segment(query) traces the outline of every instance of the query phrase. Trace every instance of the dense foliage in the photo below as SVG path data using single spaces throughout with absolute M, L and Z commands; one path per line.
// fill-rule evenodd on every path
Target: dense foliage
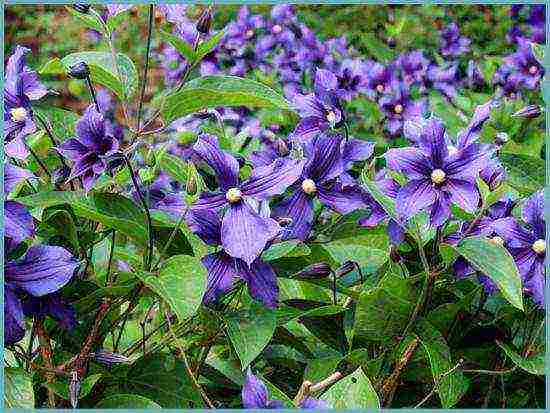
M 153 408 L 213 408 L 544 407 L 544 307 L 546 234 L 544 216 L 544 113 L 540 87 L 543 74 L 544 6 L 443 7 L 397 6 L 277 6 L 245 7 L 86 5 L 7 8 L 8 40 L 4 95 L 4 282 L 5 404 L 10 407 Z

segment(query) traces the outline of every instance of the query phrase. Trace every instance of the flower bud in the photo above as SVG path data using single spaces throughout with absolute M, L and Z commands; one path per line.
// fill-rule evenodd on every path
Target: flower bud
M 540 106 L 536 105 L 528 105 L 519 110 L 512 115 L 512 117 L 519 118 L 528 119 L 532 119 L 536 118 L 540 116 L 542 112 Z
M 78 404 L 78 398 L 80 391 L 81 386 L 81 382 L 76 371 L 74 371 L 73 370 L 71 379 L 69 385 L 69 395 L 71 406 L 74 408 L 76 408 Z
M 500 132 L 496 134 L 495 139 L 495 144 L 499 146 L 501 146 L 508 142 L 509 138 L 508 134 L 505 132 Z
M 75 64 L 70 67 L 68 72 L 69 76 L 70 76 L 76 79 L 85 79 L 90 75 L 90 71 L 88 65 L 84 62 L 80 62 Z
M 77 4 L 79 3 L 71 5 L 71 6 L 73 9 L 81 13 L 86 14 L 89 12 L 90 6 L 89 4 Z
M 58 186 L 64 184 L 67 180 L 67 179 L 70 175 L 70 168 L 67 166 L 61 166 L 61 167 L 54 170 L 52 176 L 52 182 L 54 186 Z
M 346 261 L 341 267 L 336 270 L 336 274 L 338 278 L 348 274 L 352 272 L 356 267 L 356 266 L 355 262 L 351 261 Z
M 188 195 L 192 195 L 196 194 L 197 189 L 197 185 L 195 176 L 191 175 L 187 178 L 185 190 Z
M 94 353 L 93 354 L 93 358 L 97 361 L 101 363 L 109 365 L 116 364 L 126 364 L 130 363 L 130 359 L 120 354 L 115 353 L 108 351 L 99 351 Z
M 330 265 L 324 262 L 319 262 L 321 263 L 316 263 L 309 266 L 305 268 L 299 273 L 298 272 L 298 277 L 302 278 L 315 279 L 319 279 L 328 277 L 332 272 Z
M 205 35 L 208 34 L 211 28 L 212 22 L 212 11 L 211 7 L 207 7 L 202 13 L 198 20 L 196 24 L 196 28 L 198 32 Z

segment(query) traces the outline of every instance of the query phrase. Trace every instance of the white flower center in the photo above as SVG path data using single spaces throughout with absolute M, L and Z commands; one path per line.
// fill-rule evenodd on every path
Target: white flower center
M 545 253 L 546 244 L 544 239 L 539 239 L 535 241 L 532 246 L 533 251 L 537 253 L 537 254 L 541 254 Z
M 302 189 L 305 193 L 310 194 L 312 194 L 316 192 L 316 185 L 314 181 L 310 179 L 305 179 L 302 183 Z
M 534 75 L 538 72 L 538 68 L 537 67 L 533 65 L 534 66 L 529 67 L 529 73 L 533 75 Z
M 16 122 L 20 122 L 24 121 L 27 117 L 28 114 L 26 109 L 22 107 L 18 107 L 10 110 L 12 111 L 10 111 L 12 121 Z
M 237 188 L 230 188 L 226 193 L 226 198 L 230 203 L 234 203 L 239 202 L 242 198 L 242 192 Z
M 274 34 L 278 34 L 281 33 L 282 29 L 283 28 L 279 25 L 277 24 L 272 27 L 272 31 Z
M 431 179 L 433 183 L 438 184 L 442 183 L 445 180 L 446 176 L 446 175 L 444 171 L 440 169 L 436 169 L 432 171 L 431 175 Z
M 403 106 L 400 104 L 396 104 L 394 108 L 394 112 L 397 114 L 401 114 L 403 111 Z
M 505 245 L 504 244 L 504 240 L 499 236 L 495 236 L 490 239 L 490 240 L 493 244 L 501 246 Z
M 384 85 L 380 84 L 379 83 L 376 87 L 377 92 L 382 93 L 384 92 Z
M 247 30 L 245 34 L 246 38 L 250 39 L 251 38 L 254 36 L 254 31 L 252 29 L 248 29 L 250 30 Z
M 327 119 L 329 123 L 334 124 L 336 121 L 336 115 L 333 111 L 329 111 L 326 116 Z

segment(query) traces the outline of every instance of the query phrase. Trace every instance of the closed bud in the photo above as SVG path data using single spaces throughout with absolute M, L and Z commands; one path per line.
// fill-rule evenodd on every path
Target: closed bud
M 85 79 L 90 75 L 90 71 L 88 65 L 84 62 L 80 62 L 75 64 L 70 67 L 68 72 L 69 76 L 70 76 L 76 79 Z
M 211 28 L 212 22 L 212 11 L 211 7 L 207 7 L 202 13 L 197 22 L 196 27 L 197 31 L 200 33 L 205 35 L 209 33 Z
M 542 112 L 541 107 L 537 105 L 528 105 L 519 110 L 512 115 L 512 117 L 519 118 L 528 119 L 532 119 L 536 118 L 540 116 Z
M 316 263 L 309 266 L 303 269 L 298 275 L 298 277 L 302 278 L 315 279 L 319 279 L 328 277 L 332 272 L 330 265 L 324 262 L 319 262 L 321 263 Z
M 495 139 L 495 144 L 499 146 L 503 146 L 504 144 L 508 142 L 509 138 L 508 134 L 505 132 L 500 132 L 496 134 Z
M 336 270 L 336 274 L 338 278 L 346 275 L 352 272 L 356 267 L 356 266 L 355 262 L 351 261 L 346 261 L 341 267 Z
M 69 395 L 71 406 L 74 408 L 76 408 L 78 404 L 78 398 L 80 391 L 81 386 L 81 382 L 76 371 L 73 371 L 69 385 Z
M 196 178 L 192 175 L 190 175 L 187 180 L 185 190 L 188 195 L 192 195 L 196 194 L 197 190 Z
M 86 14 L 89 12 L 90 6 L 89 4 L 74 4 L 70 6 L 75 10 L 81 13 Z
M 107 351 L 100 351 L 93 353 L 93 359 L 101 363 L 109 365 L 116 364 L 126 364 L 130 363 L 130 359 L 123 355 Z

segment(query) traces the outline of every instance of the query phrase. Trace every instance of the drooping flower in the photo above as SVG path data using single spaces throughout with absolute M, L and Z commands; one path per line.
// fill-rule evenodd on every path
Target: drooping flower
M 270 399 L 267 387 L 261 379 L 254 375 L 249 366 L 246 376 L 242 391 L 242 395 L 243 407 L 247 409 L 276 409 L 285 408 L 284 402 L 276 399 Z M 310 397 L 307 397 L 302 401 L 298 407 L 302 409 L 316 408 L 319 409 L 328 409 L 329 407 L 327 402 Z
M 301 141 L 305 141 L 310 139 L 319 133 L 327 130 L 332 127 L 338 126 L 344 119 L 344 114 L 337 97 L 338 81 L 334 74 L 324 69 L 318 69 L 315 76 L 314 93 L 306 95 L 296 94 L 294 98 L 294 104 L 300 114 L 301 119 L 291 136 L 291 140 Z
M 59 150 L 64 156 L 73 161 L 73 164 L 68 181 L 82 176 L 83 185 L 86 192 L 90 190 L 100 174 L 104 172 L 107 168 L 107 157 L 113 154 L 117 151 L 119 145 L 117 140 L 112 136 L 107 133 L 104 117 L 91 105 L 85 111 L 83 117 L 76 123 L 76 137 L 67 140 L 60 146 Z
M 436 227 L 442 225 L 450 216 L 450 203 L 455 203 L 464 210 L 471 213 L 478 208 L 479 196 L 475 183 L 476 178 L 486 162 L 490 153 L 479 149 L 478 145 L 474 144 L 458 149 L 450 155 L 444 125 L 439 119 L 431 118 L 425 122 L 419 147 L 395 148 L 388 150 L 385 156 L 388 168 L 403 172 L 410 181 L 398 191 L 396 198 L 397 212 L 406 218 L 410 218 L 420 211 L 427 210 L 430 214 L 430 224 Z
M 544 268 L 546 244 L 546 232 L 544 216 L 544 191 L 540 190 L 531 196 L 524 204 L 522 211 L 522 220 L 527 225 L 522 225 L 513 217 L 504 218 L 496 221 L 494 225 L 495 232 L 504 239 L 506 247 L 514 258 L 523 281 L 524 288 L 540 308 L 544 307 L 545 268 Z
M 37 73 L 29 68 L 26 64 L 26 60 L 25 55 L 31 51 L 28 48 L 17 46 L 14 53 L 8 60 L 5 71 L 4 102 L 4 125 L 5 147 L 6 154 L 21 159 L 25 159 L 29 153 L 25 145 L 24 137 L 36 131 L 36 127 L 32 115 L 31 101 L 41 99 L 48 91 L 39 81 Z
M 267 243 L 279 234 L 280 228 L 276 221 L 270 218 L 262 216 L 255 211 L 252 204 L 253 200 L 262 201 L 283 193 L 289 185 L 293 184 L 299 177 L 303 168 L 303 162 L 291 159 L 279 159 L 269 165 L 254 169 L 246 181 L 240 183 L 238 178 L 239 168 L 238 161 L 230 154 L 220 149 L 216 137 L 204 134 L 197 139 L 194 149 L 198 156 L 214 170 L 220 189 L 219 191 L 202 193 L 198 201 L 192 206 L 193 210 L 210 210 L 217 211 L 224 209 L 221 230 L 221 243 L 224 249 L 230 256 L 242 259 L 250 266 L 263 250 Z
M 10 346 L 23 338 L 25 330 L 23 306 L 20 298 L 25 295 L 36 297 L 41 297 L 55 292 L 69 282 L 79 264 L 77 260 L 64 248 L 53 246 L 36 245 L 29 248 L 23 257 L 17 260 L 5 262 L 4 271 L 5 280 L 4 289 L 5 343 Z
M 202 300 L 207 305 L 214 302 L 221 296 L 233 288 L 235 280 L 242 279 L 247 285 L 250 296 L 261 302 L 268 308 L 276 308 L 278 303 L 278 286 L 275 272 L 269 264 L 257 258 L 249 265 L 240 259 L 231 257 L 223 250 L 207 255 L 201 260 L 208 271 L 207 288 Z M 194 232 L 205 242 L 210 245 L 217 246 L 222 245 L 221 234 L 222 222 L 217 213 L 209 210 L 194 211 L 190 210 L 186 216 L 186 221 L 190 228 Z
M 440 51 L 443 56 L 448 57 L 457 57 L 468 52 L 471 40 L 466 37 L 460 35 L 459 29 L 457 24 L 453 22 L 441 31 L 441 44 Z
M 305 144 L 304 151 L 307 162 L 303 169 L 302 175 L 295 185 L 293 194 L 278 205 L 274 210 L 274 216 L 281 218 L 290 218 L 292 222 L 284 228 L 283 239 L 290 239 L 296 238 L 302 240 L 306 239 L 312 227 L 313 221 L 313 201 L 316 197 L 323 205 L 339 213 L 346 214 L 364 206 L 363 196 L 361 191 L 356 185 L 352 185 L 348 182 L 343 183 L 337 179 L 346 171 L 346 162 L 342 154 L 342 138 L 338 135 L 329 135 L 319 134 Z

